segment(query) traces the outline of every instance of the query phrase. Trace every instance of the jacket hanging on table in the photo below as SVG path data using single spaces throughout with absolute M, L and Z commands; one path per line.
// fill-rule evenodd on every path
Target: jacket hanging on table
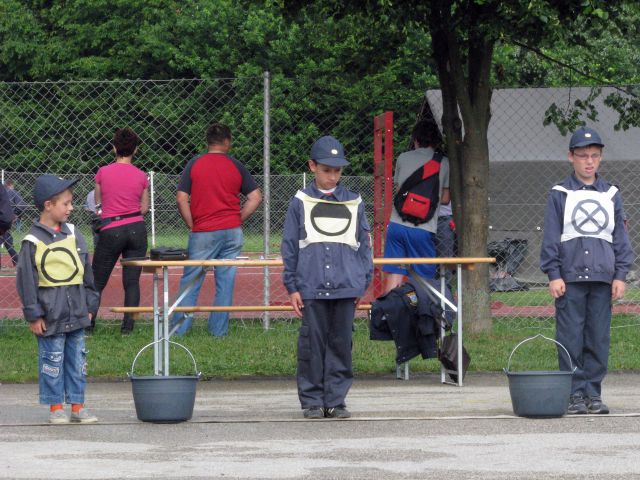
M 438 357 L 437 340 L 439 336 L 439 328 L 442 321 L 451 325 L 453 314 L 449 309 L 445 315 L 438 299 L 420 285 L 418 281 L 410 280 L 402 285 L 379 297 L 373 302 L 370 314 L 370 340 L 393 340 L 396 346 L 396 363 L 403 363 L 419 355 L 426 359 Z M 424 279 L 434 286 L 439 286 L 439 281 Z M 446 295 L 448 299 L 452 298 L 451 292 L 447 289 Z

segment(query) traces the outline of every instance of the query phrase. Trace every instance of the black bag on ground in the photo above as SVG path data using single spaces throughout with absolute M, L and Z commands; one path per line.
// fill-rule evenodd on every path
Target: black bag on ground
M 155 247 L 150 250 L 150 256 L 151 260 L 188 260 L 188 254 L 187 250 L 183 248 L 169 247 Z
M 458 335 L 455 333 L 450 333 L 442 338 L 438 354 L 438 358 L 445 369 L 449 370 L 458 371 Z M 463 359 L 462 368 L 462 375 L 464 380 L 470 361 L 470 356 L 463 345 L 462 352 Z M 458 375 L 453 373 L 448 373 L 452 381 L 457 382 L 458 380 Z

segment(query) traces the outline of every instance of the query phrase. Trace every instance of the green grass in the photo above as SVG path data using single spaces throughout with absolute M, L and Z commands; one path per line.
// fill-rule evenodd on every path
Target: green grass
M 197 320 L 189 334 L 177 340 L 190 349 L 204 378 L 240 378 L 246 376 L 295 376 L 298 321 L 273 321 L 271 330 L 265 331 L 259 321 L 232 321 L 229 337 L 219 339 L 209 336 L 203 320 Z M 87 339 L 89 374 L 91 378 L 124 379 L 138 351 L 152 339 L 152 324 L 140 321 L 132 335 L 123 338 L 119 332 L 119 324 L 100 321 L 95 333 Z M 552 322 L 542 319 L 538 328 L 519 328 L 522 319 L 494 322 L 493 332 L 475 335 L 465 334 L 465 345 L 472 358 L 470 371 L 497 372 L 506 367 L 509 354 L 521 340 L 539 333 L 554 338 Z M 21 321 L 4 321 L 0 327 L 0 382 L 32 382 L 37 380 L 37 341 Z M 395 370 L 395 350 L 393 342 L 369 341 L 366 322 L 359 320 L 354 336 L 353 362 L 355 374 L 393 374 Z M 610 361 L 610 370 L 640 370 L 640 323 L 637 317 L 629 315 L 618 315 L 613 321 Z M 522 345 L 514 354 L 511 369 L 515 371 L 528 370 L 557 370 L 557 361 L 554 344 L 539 339 Z M 181 348 L 171 346 L 171 374 L 189 374 L 193 372 L 191 360 Z M 410 362 L 412 373 L 440 371 L 438 360 L 416 358 Z M 152 348 L 141 354 L 135 369 L 135 374 L 146 375 L 152 372 Z M 532 325 L 532 319 L 526 319 L 526 325 Z

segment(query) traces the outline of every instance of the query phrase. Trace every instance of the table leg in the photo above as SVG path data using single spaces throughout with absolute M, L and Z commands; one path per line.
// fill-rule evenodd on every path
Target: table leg
M 457 336 L 458 344 L 458 386 L 463 386 L 463 356 L 462 352 L 463 348 L 463 330 L 462 307 L 462 265 L 457 263 L 457 328 L 458 338 Z
M 161 362 L 160 350 L 158 341 L 160 337 L 159 324 L 159 312 L 158 297 L 159 277 L 157 269 L 153 272 L 153 326 L 154 356 L 154 375 L 159 375 Z

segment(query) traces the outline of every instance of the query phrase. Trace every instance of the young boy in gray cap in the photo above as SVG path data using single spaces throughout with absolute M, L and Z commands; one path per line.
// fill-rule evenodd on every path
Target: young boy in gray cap
M 568 414 L 607 414 L 610 410 L 601 398 L 601 384 L 608 367 L 612 300 L 623 298 L 625 290 L 625 279 L 635 259 L 624 223 L 624 210 L 619 190 L 598 175 L 604 145 L 598 133 L 590 128 L 584 127 L 577 130 L 571 137 L 568 156 L 575 172 L 553 187 L 549 195 L 545 213 L 544 232 L 541 250 L 541 270 L 548 275 L 550 293 L 555 298 L 556 320 L 556 338 L 567 350 L 576 369 L 573 375 Z M 558 348 L 560 370 L 570 370 L 570 362 L 563 350 Z
M 42 175 L 36 179 L 33 192 L 34 202 L 40 213 L 40 219 L 35 221 L 22 243 L 17 269 L 16 286 L 23 305 L 23 311 L 31 331 L 37 336 L 39 352 L 39 403 L 50 405 L 49 422 L 55 424 L 74 422 L 79 423 L 92 423 L 98 420 L 84 406 L 86 379 L 86 355 L 84 329 L 90 325 L 90 319 L 97 313 L 99 294 L 95 289 L 88 254 L 87 244 L 80 231 L 67 221 L 73 209 L 71 188 L 79 180 L 67 180 L 51 175 Z M 71 417 L 66 416 L 63 407 L 64 402 L 71 404 Z
M 353 380 L 351 348 L 353 321 L 356 307 L 372 279 L 373 267 L 368 224 L 362 199 L 358 193 L 348 190 L 339 183 L 343 168 L 349 164 L 344 155 L 343 146 L 332 136 L 324 136 L 313 144 L 308 164 L 315 177 L 309 186 L 299 191 L 290 202 L 286 216 L 281 251 L 284 264 L 283 281 L 296 314 L 302 317 L 297 346 L 298 365 L 297 370 L 298 393 L 304 417 L 310 419 L 351 417 L 344 402 Z

